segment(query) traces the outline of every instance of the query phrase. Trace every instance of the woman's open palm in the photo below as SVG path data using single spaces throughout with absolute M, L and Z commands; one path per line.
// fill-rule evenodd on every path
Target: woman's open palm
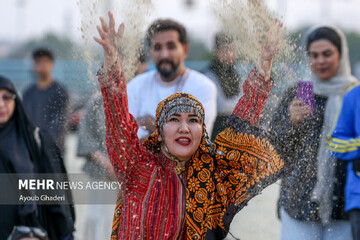
M 110 10 L 108 14 L 109 18 L 109 24 L 107 24 L 104 18 L 100 17 L 101 26 L 97 25 L 97 29 L 101 38 L 95 37 L 94 36 L 94 40 L 100 44 L 103 47 L 104 51 L 104 67 L 105 69 L 110 67 L 116 60 L 118 56 L 118 50 L 121 45 L 123 39 L 123 35 L 125 27 L 124 23 L 120 24 L 117 31 L 115 29 L 115 22 L 114 17 L 111 11 Z

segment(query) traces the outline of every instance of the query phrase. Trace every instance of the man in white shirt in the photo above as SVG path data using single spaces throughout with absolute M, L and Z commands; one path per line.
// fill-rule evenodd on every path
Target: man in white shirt
M 207 128 L 207 132 L 211 134 L 216 115 L 216 102 L 217 92 L 215 84 L 204 75 L 196 71 L 186 68 L 185 61 L 188 55 L 189 47 L 185 28 L 180 24 L 170 19 L 162 20 L 161 19 L 154 22 L 149 28 L 146 36 L 149 49 L 149 55 L 156 66 L 156 70 L 146 72 L 137 76 L 129 82 L 127 89 L 128 95 L 129 111 L 136 119 L 140 127 L 138 133 L 139 139 L 144 139 L 155 130 L 155 112 L 158 103 L 170 95 L 179 92 L 186 92 L 196 97 L 203 105 L 205 109 L 205 123 Z

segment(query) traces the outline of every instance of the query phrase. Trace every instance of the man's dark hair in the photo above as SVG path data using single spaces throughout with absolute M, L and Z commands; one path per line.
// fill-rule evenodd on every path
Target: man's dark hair
M 47 48 L 38 48 L 34 50 L 32 54 L 33 60 L 35 60 L 41 57 L 47 57 L 53 61 L 54 61 L 54 54 Z
M 185 27 L 179 23 L 174 21 L 170 19 L 159 19 L 157 20 L 151 24 L 147 31 L 146 36 L 146 41 L 149 47 L 151 44 L 151 42 L 152 38 L 158 33 L 173 30 L 177 31 L 179 35 L 179 41 L 184 45 L 188 43 L 187 35 Z
M 341 50 L 341 39 L 339 35 L 333 29 L 326 27 L 321 27 L 314 30 L 314 31 L 310 33 L 309 37 L 307 38 L 306 47 L 307 52 L 312 42 L 319 40 L 327 40 L 331 42 L 337 49 L 339 52 L 341 57 L 342 48 Z

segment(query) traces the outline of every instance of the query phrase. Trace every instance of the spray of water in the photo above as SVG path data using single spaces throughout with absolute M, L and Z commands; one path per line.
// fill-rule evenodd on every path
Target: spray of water
M 276 16 L 275 12 L 270 11 L 262 0 L 211 0 L 211 6 L 213 14 L 220 24 L 221 30 L 232 37 L 235 45 L 236 53 L 242 61 L 240 65 L 246 73 L 249 71 L 249 67 L 258 61 L 258 57 L 262 48 L 262 44 L 265 39 L 267 30 L 270 28 L 276 18 L 281 21 L 281 17 Z M 279 96 L 283 94 L 285 89 L 300 79 L 302 75 L 301 71 L 302 67 L 302 48 L 294 44 L 299 36 L 294 39 L 284 26 L 283 30 L 281 43 L 282 47 L 276 56 L 273 62 L 272 72 L 272 76 L 275 81 L 275 86 L 269 99 L 264 114 L 265 121 L 264 125 L 266 126 L 279 100 Z
M 98 52 L 94 50 L 94 45 L 92 36 L 95 36 L 96 32 L 96 28 L 95 27 L 98 23 L 98 18 L 101 4 L 100 0 L 93 0 L 89 1 L 85 0 L 77 0 L 77 4 L 80 10 L 81 16 L 81 26 L 80 28 L 82 40 L 84 41 L 84 50 L 83 54 L 88 65 L 88 75 L 90 80 L 94 80 L 94 75 L 93 71 L 95 63 L 99 64 L 99 59 L 96 57 Z M 95 81 L 90 81 L 93 82 Z
M 131 1 L 121 0 L 112 1 L 100 0 L 78 0 L 77 2 L 82 16 L 81 21 L 81 29 L 80 27 L 85 48 L 84 53 L 85 59 L 88 64 L 88 74 L 90 79 L 94 80 L 94 68 L 100 66 L 102 57 L 100 47 L 94 42 L 93 37 L 98 35 L 95 25 L 99 25 L 99 17 L 102 16 L 107 20 L 107 13 L 109 10 L 113 12 L 116 19 L 116 24 L 118 25 L 122 22 L 124 22 L 126 27 L 125 30 L 123 43 L 120 51 L 122 60 L 124 64 L 124 71 L 128 79 L 132 78 L 136 69 L 136 63 L 139 56 L 139 51 L 142 46 L 141 41 L 144 34 L 144 31 L 146 20 L 153 8 L 151 0 L 135 0 Z
M 119 15 L 122 19 L 121 21 L 125 23 L 126 26 L 125 29 L 123 45 L 121 52 L 124 65 L 124 69 L 126 76 L 130 79 L 133 77 L 137 67 L 136 63 L 139 58 L 140 51 L 143 47 L 144 30 L 146 27 L 146 21 L 150 15 L 153 10 L 153 5 L 151 0 L 134 0 L 130 1 L 124 0 L 115 1 L 114 12 L 115 15 Z

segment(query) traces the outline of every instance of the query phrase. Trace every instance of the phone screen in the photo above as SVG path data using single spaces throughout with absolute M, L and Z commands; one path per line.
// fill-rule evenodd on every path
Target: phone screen
M 306 105 L 310 106 L 312 112 L 314 112 L 314 98 L 313 87 L 313 83 L 309 81 L 299 81 L 297 84 L 297 99 L 299 99 L 303 101 Z

